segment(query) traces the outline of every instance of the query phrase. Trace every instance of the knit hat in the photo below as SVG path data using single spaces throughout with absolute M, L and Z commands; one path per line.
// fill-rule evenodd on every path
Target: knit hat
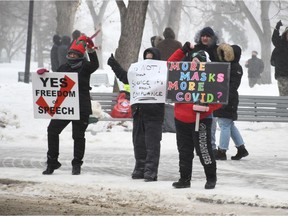
M 76 40 L 78 41 L 74 41 L 71 46 L 68 52 L 68 54 L 73 53 L 77 54 L 78 55 L 80 56 L 78 57 L 83 57 L 86 50 L 86 45 L 85 41 L 81 40 Z
M 175 34 L 173 30 L 171 29 L 173 28 L 168 27 L 166 28 L 165 29 L 163 33 L 164 38 L 166 39 L 170 38 L 171 39 L 175 39 Z
M 211 62 L 209 55 L 206 51 L 202 50 L 199 51 L 192 54 L 192 59 L 194 58 L 198 58 L 200 62 Z
M 201 30 L 200 34 L 201 38 L 203 36 L 211 36 L 209 37 L 215 36 L 215 34 L 212 28 L 210 27 L 205 27 Z

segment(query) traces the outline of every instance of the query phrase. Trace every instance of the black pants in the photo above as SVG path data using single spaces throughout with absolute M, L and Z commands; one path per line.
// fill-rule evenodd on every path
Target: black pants
M 202 165 L 203 165 L 206 176 L 206 178 L 216 178 L 216 162 L 213 153 L 211 142 L 211 131 L 212 119 L 208 118 L 200 120 L 199 131 L 195 131 L 195 123 L 186 123 L 179 121 L 175 119 L 176 132 L 177 144 L 179 155 L 179 170 L 181 178 L 191 179 L 192 171 L 192 166 L 194 155 L 194 149 L 195 149 L 200 159 Z
M 137 114 L 133 117 L 133 138 L 134 154 L 136 162 L 135 163 L 135 171 L 144 172 L 144 176 L 151 177 L 153 178 L 157 176 L 158 172 L 159 161 L 160 155 L 160 143 L 162 139 L 162 125 L 163 121 L 155 121 L 147 120 L 143 119 L 141 115 Z
M 48 146 L 47 159 L 48 157 L 47 163 L 53 164 L 52 163 L 56 160 L 58 160 L 59 152 L 59 136 L 64 128 L 71 122 L 72 122 L 72 137 L 74 141 L 74 157 L 72 161 L 72 165 L 82 165 L 83 161 L 82 160 L 84 156 L 85 148 L 85 132 L 88 126 L 88 122 L 89 116 L 90 115 L 80 116 L 80 120 L 51 120 L 49 125 L 48 128 Z

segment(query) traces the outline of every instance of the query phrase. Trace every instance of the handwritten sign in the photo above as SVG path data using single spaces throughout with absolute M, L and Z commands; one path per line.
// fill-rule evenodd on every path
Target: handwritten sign
M 184 102 L 194 103 L 198 102 L 205 103 L 218 103 L 227 104 L 228 102 L 229 87 L 230 75 L 230 63 L 207 62 L 202 62 L 198 64 L 193 62 L 168 62 L 168 71 L 167 94 L 167 102 Z
M 64 119 L 69 120 L 80 120 L 79 103 L 78 78 L 78 73 L 63 73 L 44 73 L 43 75 L 39 75 L 36 73 L 32 73 L 33 104 L 34 110 L 34 117 L 37 118 Z
M 131 65 L 128 71 L 128 80 L 130 87 L 130 104 L 141 103 L 165 103 L 166 97 L 167 72 L 167 61 L 150 60 L 146 59 L 146 60 L 135 63 Z

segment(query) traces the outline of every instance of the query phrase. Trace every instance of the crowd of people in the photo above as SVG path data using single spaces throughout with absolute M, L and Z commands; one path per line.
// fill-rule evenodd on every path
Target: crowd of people
M 183 44 L 175 38 L 175 34 L 172 28 L 168 27 L 163 30 L 163 36 L 151 36 L 151 47 L 145 50 L 143 54 L 143 59 L 150 59 L 171 62 L 181 61 L 198 63 L 203 62 L 230 62 L 230 79 L 227 104 L 193 103 L 175 103 L 174 107 L 176 139 L 179 158 L 179 167 L 180 179 L 171 185 L 176 188 L 187 188 L 191 186 L 194 152 L 198 156 L 203 167 L 206 178 L 205 189 L 214 189 L 217 182 L 217 160 L 227 160 L 226 152 L 229 148 L 229 142 L 231 137 L 237 149 L 237 154 L 231 157 L 232 160 L 239 160 L 249 155 L 244 140 L 235 124 L 239 99 L 238 89 L 243 75 L 243 67 L 239 64 L 242 52 L 240 46 L 234 44 L 220 43 L 216 32 L 210 27 L 205 27 L 196 33 L 193 43 L 188 41 Z M 48 140 L 47 167 L 43 174 L 48 175 L 53 173 L 57 169 L 62 165 L 58 160 L 59 152 L 59 136 L 63 129 L 71 122 L 74 144 L 74 153 L 72 163 L 72 175 L 80 175 L 85 149 L 85 132 L 88 125 L 88 120 L 91 113 L 91 104 L 89 92 L 89 85 L 90 75 L 100 67 L 92 39 L 77 30 L 72 33 L 72 40 L 67 36 L 53 35 L 53 46 L 51 50 L 51 67 L 52 71 L 78 72 L 80 101 L 80 120 L 58 120 L 52 119 L 48 127 Z M 132 140 L 134 149 L 135 165 L 131 175 L 132 179 L 143 179 L 147 182 L 157 181 L 161 147 L 162 133 L 162 127 L 164 119 L 165 103 L 137 103 L 132 105 L 133 125 Z M 288 27 L 280 37 L 279 30 L 283 23 L 279 20 L 272 35 L 272 41 L 275 47 L 271 59 L 271 63 L 275 68 L 275 77 L 278 82 L 280 95 L 288 95 L 288 75 L 286 58 L 288 54 Z M 257 57 L 258 51 L 252 51 L 252 57 L 244 64 L 248 69 L 249 86 L 252 88 L 255 84 L 260 84 L 261 74 L 264 69 L 264 62 Z M 112 54 L 107 62 L 119 80 L 129 86 L 127 73 Z M 220 135 L 218 148 L 216 144 L 216 128 L 218 123 L 220 130 Z M 195 129 L 198 114 L 200 115 L 199 128 Z M 84 56 L 88 50 L 89 62 Z M 46 71 L 41 70 L 39 75 Z

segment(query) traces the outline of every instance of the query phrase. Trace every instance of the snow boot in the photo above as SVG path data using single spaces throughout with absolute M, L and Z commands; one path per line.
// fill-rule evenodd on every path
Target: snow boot
M 172 185 L 173 187 L 178 188 L 189 188 L 191 185 L 190 180 L 191 182 L 191 177 L 187 178 L 181 178 L 177 181 L 179 182 L 174 182 Z
M 44 175 L 49 175 L 53 174 L 54 170 L 55 170 L 61 167 L 61 163 L 60 163 L 57 161 L 56 161 L 52 163 L 48 163 L 46 170 L 41 173 Z
M 249 154 L 244 145 L 240 145 L 242 146 L 237 147 L 237 153 L 236 155 L 231 157 L 232 160 L 239 160 L 243 157 L 245 157 L 249 155 Z
M 227 151 L 219 148 L 218 148 L 217 152 L 215 156 L 215 159 L 218 160 L 227 160 L 226 152 Z
M 144 176 L 144 181 L 147 182 L 157 181 L 157 176 L 153 177 L 149 176 Z
M 208 178 L 206 184 L 205 185 L 205 189 L 214 189 L 216 185 L 217 180 L 216 176 L 215 178 Z
M 72 167 L 72 175 L 80 175 L 81 173 L 81 166 L 79 165 L 75 165 L 73 166 Z
M 143 171 L 139 170 L 134 170 L 132 174 L 132 179 L 143 179 L 144 177 L 144 169 Z

